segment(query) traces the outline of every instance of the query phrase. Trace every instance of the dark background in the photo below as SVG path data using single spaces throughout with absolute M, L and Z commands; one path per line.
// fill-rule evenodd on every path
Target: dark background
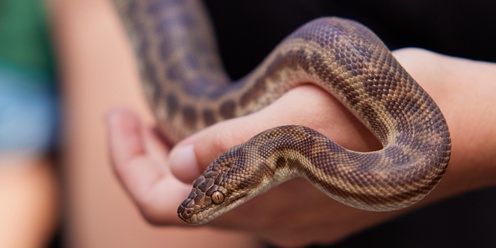
M 345 0 L 336 1 L 326 0 L 235 0 L 207 0 L 206 3 L 217 33 L 219 46 L 226 70 L 234 79 L 242 77 L 257 66 L 282 39 L 303 24 L 315 18 L 325 16 L 338 16 L 356 20 L 371 28 L 386 44 L 392 50 L 405 47 L 419 47 L 443 54 L 472 59 L 496 62 L 496 1 L 468 0 L 461 1 L 453 0 L 365 0 L 361 1 Z M 496 189 L 489 189 L 460 196 L 440 203 L 434 204 L 353 236 L 332 247 L 361 247 L 365 246 L 386 247 L 496 247 Z

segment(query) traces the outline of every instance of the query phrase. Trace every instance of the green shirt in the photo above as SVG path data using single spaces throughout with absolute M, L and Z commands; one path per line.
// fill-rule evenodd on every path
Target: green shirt
M 17 74 L 34 79 L 29 81 L 39 84 L 53 85 L 55 80 L 54 59 L 51 44 L 46 11 L 43 0 L 0 0 L 0 68 L 6 69 Z

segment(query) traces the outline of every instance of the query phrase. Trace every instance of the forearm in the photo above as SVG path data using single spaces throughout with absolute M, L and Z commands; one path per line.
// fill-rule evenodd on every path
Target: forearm
M 468 191 L 492 186 L 496 174 L 494 154 L 496 143 L 492 138 L 495 134 L 493 128 L 496 124 L 496 114 L 492 106 L 494 101 L 492 94 L 496 87 L 492 82 L 496 72 L 496 65 L 448 57 L 417 49 L 407 49 L 394 52 L 398 60 L 421 86 L 425 88 L 442 110 L 449 126 L 452 140 L 452 156 L 446 174 L 436 189 L 425 199 L 411 207 L 398 211 L 384 213 L 370 212 L 354 209 L 338 203 L 320 192 L 303 180 L 292 180 L 261 195 L 213 221 L 211 225 L 245 231 L 272 243 L 285 246 L 307 245 L 316 242 L 331 243 L 364 229 L 433 202 Z M 156 224 L 177 225 L 176 208 L 189 190 L 188 184 L 173 184 L 177 178 L 189 184 L 208 164 L 228 148 L 246 141 L 255 134 L 272 127 L 289 124 L 310 126 L 346 148 L 360 151 L 378 149 L 377 141 L 342 104 L 317 87 L 311 86 L 296 87 L 262 110 L 251 115 L 219 123 L 204 130 L 178 144 L 169 155 L 167 147 L 162 147 L 153 140 L 151 132 L 130 113 L 114 113 L 114 121 L 108 122 L 110 138 L 110 149 L 117 174 L 145 217 Z M 169 204 L 167 209 L 163 207 L 165 199 Z M 155 168 L 166 168 L 162 172 Z
M 289 182 L 257 198 L 259 202 L 263 202 L 268 205 L 278 205 L 275 202 L 285 199 L 286 205 L 292 205 L 295 211 L 276 211 L 281 215 L 304 227 L 304 223 L 312 223 L 316 230 L 321 230 L 321 233 L 303 229 L 298 232 L 293 232 L 291 227 L 283 226 L 279 229 L 260 231 L 269 226 L 276 226 L 280 218 L 267 218 L 264 223 L 252 223 L 254 205 L 247 204 L 238 209 L 237 226 L 250 226 L 250 224 L 262 226 L 258 229 L 261 237 L 279 244 L 305 244 L 320 240 L 326 243 L 338 240 L 365 228 L 433 202 L 469 191 L 493 185 L 496 177 L 493 154 L 496 144 L 492 139 L 496 122 L 494 111 L 491 107 L 494 100 L 492 96 L 495 87 L 492 83 L 496 69 L 494 64 L 477 62 L 449 57 L 418 49 L 405 49 L 394 53 L 400 62 L 432 97 L 440 107 L 446 118 L 452 138 L 452 157 L 446 173 L 441 182 L 429 196 L 417 204 L 404 210 L 385 213 L 379 213 L 359 211 L 337 204 L 309 187 L 308 183 L 301 181 Z M 302 124 L 314 128 L 345 147 L 355 150 L 370 150 L 378 148 L 373 137 L 342 105 L 318 88 L 305 86 L 292 90 L 271 105 L 256 114 L 220 124 L 185 141 L 171 152 L 171 166 L 176 175 L 186 181 L 195 176 L 184 168 L 188 163 L 176 155 L 186 158 L 184 153 L 176 152 L 184 145 L 194 144 L 195 156 L 201 171 L 217 156 L 227 148 L 242 142 L 256 133 L 273 126 L 288 124 Z M 285 192 L 305 192 L 305 200 L 291 201 L 289 197 L 275 198 L 276 194 L 285 195 Z M 302 214 L 304 207 L 299 206 L 302 202 L 310 204 L 311 211 Z M 221 224 L 230 225 L 229 218 Z M 305 98 L 305 104 L 298 104 Z M 274 118 L 274 113 L 278 114 L 279 118 Z M 341 212 L 337 216 L 332 212 Z
M 496 138 L 496 111 L 494 107 L 496 87 L 496 64 L 468 60 L 443 56 L 420 50 L 416 50 L 426 63 L 416 63 L 412 67 L 407 63 L 416 62 L 407 59 L 403 61 L 404 66 L 408 68 L 413 77 L 431 94 L 441 109 L 448 123 L 452 140 L 452 156 L 445 176 L 437 188 L 428 199 L 443 198 L 469 191 L 495 185 L 496 181 Z M 401 60 L 404 55 L 404 51 L 399 51 L 394 54 Z

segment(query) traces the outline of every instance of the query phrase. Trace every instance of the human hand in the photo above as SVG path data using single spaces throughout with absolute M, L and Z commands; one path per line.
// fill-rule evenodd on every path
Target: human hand
M 491 103 L 495 86 L 488 84 L 496 75 L 495 65 L 447 57 L 416 49 L 406 49 L 393 53 L 399 61 L 436 101 L 446 117 L 452 137 L 452 156 L 447 173 L 437 188 L 425 199 L 412 207 L 399 211 L 384 213 L 369 212 L 351 208 L 334 201 L 303 180 L 298 179 L 287 182 L 212 221 L 209 225 L 217 227 L 249 232 L 266 241 L 283 246 L 297 246 L 312 243 L 329 243 L 334 242 L 365 228 L 437 200 L 466 191 L 491 185 L 495 170 L 491 152 L 496 146 L 496 142 L 487 138 L 496 133 L 492 129 L 496 116 Z M 148 125 L 144 125 L 134 113 L 122 110 L 110 114 L 108 123 L 111 156 L 116 174 L 138 206 L 144 217 L 151 223 L 162 225 L 184 225 L 175 212 L 177 207 L 188 194 L 191 188 L 190 184 L 210 162 L 228 148 L 245 141 L 260 132 L 272 127 L 288 124 L 304 125 L 319 131 L 331 139 L 349 149 L 365 151 L 379 148 L 380 144 L 341 104 L 317 87 L 308 85 L 295 88 L 266 108 L 254 114 L 220 123 L 206 129 L 179 143 L 169 155 L 169 150 Z

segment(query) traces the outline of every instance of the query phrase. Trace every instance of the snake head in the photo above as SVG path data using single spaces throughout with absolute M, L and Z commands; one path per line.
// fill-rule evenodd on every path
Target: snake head
M 210 164 L 202 175 L 193 182 L 193 189 L 189 195 L 178 208 L 178 216 L 187 223 L 195 225 L 203 224 L 234 208 L 242 203 L 263 192 L 269 182 L 269 175 L 274 173 L 266 166 L 262 160 L 248 151 L 245 146 L 241 145 L 230 149 Z

